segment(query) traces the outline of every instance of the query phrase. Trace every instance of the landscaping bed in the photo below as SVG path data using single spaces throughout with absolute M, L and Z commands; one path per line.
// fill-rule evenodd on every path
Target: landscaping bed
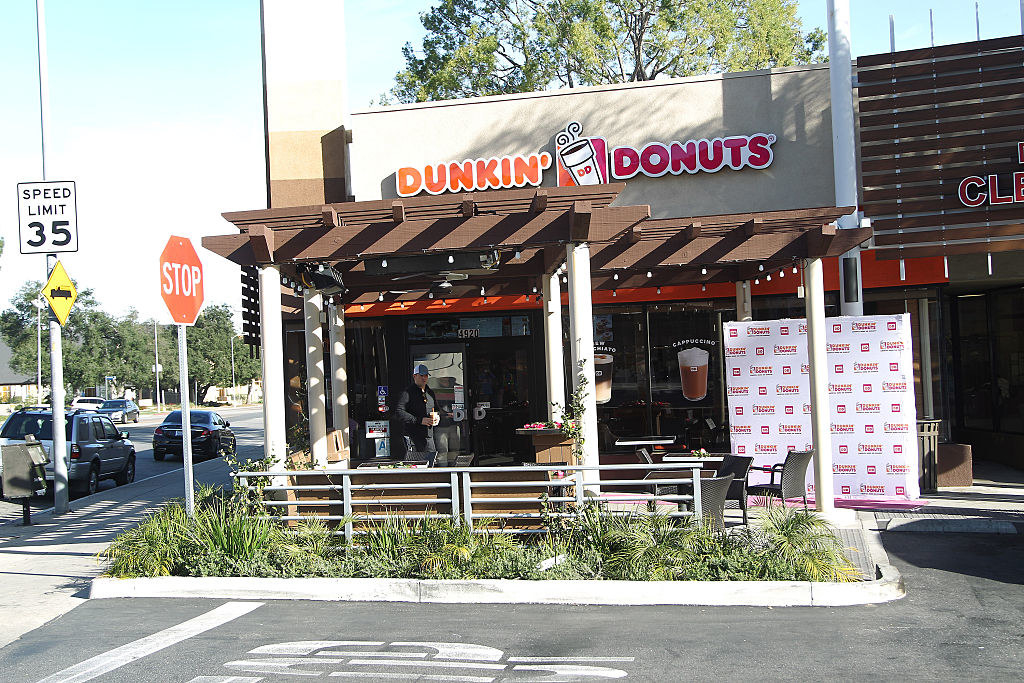
M 335 529 L 315 520 L 290 528 L 268 516 L 257 500 L 205 488 L 197 498 L 195 519 L 188 519 L 181 502 L 173 501 L 121 535 L 99 556 L 108 562 L 107 575 L 120 578 L 171 576 L 190 577 L 340 578 L 483 580 L 487 579 L 649 581 L 788 581 L 847 582 L 859 579 L 830 527 L 816 514 L 781 506 L 769 508 L 749 527 L 720 532 L 710 526 L 656 514 L 614 514 L 593 503 L 583 508 L 576 517 L 549 516 L 539 534 L 509 535 L 493 525 L 471 530 L 459 520 L 441 516 L 418 520 L 396 516 L 377 522 L 355 520 L 363 531 L 348 545 Z

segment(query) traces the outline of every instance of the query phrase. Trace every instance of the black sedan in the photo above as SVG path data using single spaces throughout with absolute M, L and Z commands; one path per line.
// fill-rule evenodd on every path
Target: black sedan
M 127 399 L 115 399 L 104 401 L 98 409 L 98 412 L 107 416 L 114 422 L 119 422 L 126 425 L 128 421 L 139 422 L 140 412 L 138 405 L 131 400 Z
M 226 421 L 216 412 L 203 410 L 190 410 L 190 419 L 192 449 L 193 455 L 212 457 L 233 454 L 236 448 L 236 437 L 230 429 L 230 423 Z M 181 411 L 173 411 L 166 417 L 161 425 L 155 430 L 153 438 L 153 455 L 155 460 L 162 461 L 168 453 L 179 455 L 183 453 L 182 418 Z

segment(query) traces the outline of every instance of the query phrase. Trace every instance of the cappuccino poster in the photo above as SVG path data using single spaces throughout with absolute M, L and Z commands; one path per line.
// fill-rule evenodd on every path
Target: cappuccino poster
M 915 401 L 909 314 L 826 318 L 826 336 L 834 492 L 840 498 L 890 498 L 913 499 L 919 496 Z M 753 455 L 755 465 L 770 465 L 783 462 L 788 450 L 809 450 L 812 446 L 806 322 L 802 319 L 729 323 L 725 327 L 724 345 L 732 451 L 739 455 Z M 750 483 L 767 482 L 769 475 L 751 471 Z M 806 488 L 813 495 L 813 465 L 808 467 Z

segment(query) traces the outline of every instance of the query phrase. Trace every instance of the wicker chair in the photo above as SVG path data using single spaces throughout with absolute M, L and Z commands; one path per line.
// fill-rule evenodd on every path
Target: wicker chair
M 748 496 L 748 473 L 754 458 L 750 456 L 740 456 L 727 454 L 723 457 L 723 461 L 716 471 L 716 477 L 721 477 L 732 473 L 734 477 L 726 496 L 726 501 L 737 501 L 742 511 L 743 525 L 748 524 L 747 500 Z
M 791 498 L 802 497 L 806 511 L 807 506 L 805 480 L 807 468 L 813 457 L 813 450 L 809 451 L 790 451 L 787 455 L 784 463 L 778 463 L 769 467 L 753 467 L 753 469 L 771 473 L 770 483 L 753 485 L 748 487 L 748 494 L 756 496 L 764 496 L 768 499 L 778 496 L 782 502 Z M 775 483 L 775 473 L 781 474 L 779 483 Z
M 733 473 L 720 477 L 702 478 L 700 482 L 701 500 L 702 509 L 700 512 L 703 522 L 712 524 L 718 531 L 724 531 L 724 508 L 727 495 L 734 478 Z

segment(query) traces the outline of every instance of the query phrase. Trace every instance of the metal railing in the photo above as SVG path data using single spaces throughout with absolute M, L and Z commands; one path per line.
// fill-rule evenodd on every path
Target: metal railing
M 410 520 L 442 515 L 461 520 L 472 530 L 482 520 L 501 523 L 500 531 L 515 533 L 543 533 L 543 528 L 522 528 L 524 524 L 540 527 L 545 517 L 572 517 L 580 514 L 587 503 L 606 503 L 620 508 L 607 511 L 612 514 L 652 514 L 647 504 L 676 504 L 667 516 L 704 518 L 700 487 L 692 484 L 700 479 L 701 467 L 681 467 L 673 462 L 587 466 L 552 465 L 544 466 L 364 469 L 333 468 L 232 473 L 242 488 L 263 491 L 263 502 L 270 511 L 282 509 L 285 514 L 271 516 L 285 522 L 312 520 L 343 523 L 343 530 L 336 532 L 351 540 L 356 531 L 353 521 L 373 521 L 399 516 Z M 681 476 L 651 479 L 639 478 L 601 478 L 602 474 L 640 470 L 646 475 L 660 471 L 679 471 Z M 433 497 L 389 496 L 388 491 L 434 491 Z M 298 514 L 300 508 L 327 508 L 327 514 Z M 270 483 L 261 487 L 252 484 L 251 479 L 270 477 Z M 501 495 L 499 491 L 522 489 L 524 495 Z M 315 476 L 328 483 L 300 483 Z M 676 493 L 659 493 L 663 487 L 675 487 Z M 679 486 L 690 485 L 691 493 L 679 493 Z M 323 499 L 308 496 L 334 494 L 340 497 Z M 687 511 L 678 507 L 683 503 L 692 504 Z M 631 490 L 610 492 L 601 487 Z M 364 514 L 354 513 L 354 508 L 364 508 Z M 504 509 L 500 506 L 515 506 L 522 509 Z M 409 481 L 387 481 L 399 478 L 413 479 Z M 331 512 L 340 507 L 341 515 Z M 443 513 L 438 507 L 450 507 Z

